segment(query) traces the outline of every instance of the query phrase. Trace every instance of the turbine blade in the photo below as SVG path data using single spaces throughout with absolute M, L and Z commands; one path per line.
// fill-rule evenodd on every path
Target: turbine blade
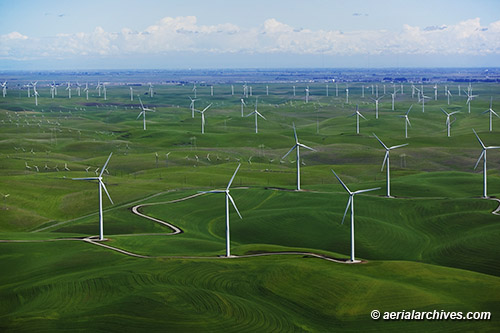
M 229 193 L 226 192 L 226 194 L 230 200 L 232 204 L 240 218 L 241 220 L 242 218 L 242 217 L 232 197 Z
M 386 151 L 386 153 L 384 157 L 383 162 L 381 169 L 381 171 L 383 171 L 386 161 L 389 155 L 389 151 Z
M 100 184 L 103 188 L 109 199 L 112 204 L 114 205 L 114 203 L 111 198 L 103 181 L 102 183 L 102 180 L 99 180 Z
M 474 129 L 472 129 L 477 139 L 481 145 L 484 150 L 486 148 L 484 144 L 483 143 Z
M 443 113 L 448 116 L 449 114 L 442 108 L 440 108 Z
M 367 189 L 363 190 L 360 190 L 353 192 L 353 194 L 357 194 L 366 192 L 373 191 L 381 189 L 382 188 L 378 187 L 376 188 Z
M 254 111 L 249 114 L 244 117 L 248 117 L 256 113 L 256 111 Z
M 474 169 L 476 169 L 481 159 L 485 153 L 486 150 L 484 148 L 478 159 L 474 167 Z
M 359 112 L 356 113 L 363 118 L 363 119 L 368 120 Z
M 230 187 L 239 169 L 241 165 L 241 162 L 236 169 L 234 173 L 227 186 L 226 190 L 229 190 Z
M 407 142 L 406 144 L 398 145 L 390 147 L 389 150 L 396 149 L 401 147 L 409 145 L 408 144 Z
M 410 126 L 411 128 L 412 126 L 408 117 L 406 117 L 406 120 Z
M 101 172 L 99 176 L 100 177 L 101 177 L 103 173 L 106 168 L 107 165 L 112 155 L 112 152 L 111 152 L 106 162 L 102 168 Z
M 372 133 L 374 136 L 385 149 L 387 150 L 388 148 L 376 135 L 375 133 Z
M 204 112 L 209 108 L 211 107 L 212 103 L 210 104 L 206 107 L 204 108 L 202 112 Z
M 136 119 L 139 119 L 141 116 L 145 111 L 141 111 Z
M 293 123 L 294 137 L 297 145 L 298 142 L 298 138 L 296 132 L 296 130 L 294 122 Z
M 300 143 L 296 144 L 304 148 L 308 149 L 312 151 L 318 151 L 306 145 Z
M 283 159 L 289 155 L 297 146 L 297 144 L 293 146 L 281 159 Z
M 215 190 L 211 191 L 198 191 L 198 193 L 206 194 L 207 193 L 226 193 L 225 191 L 219 190 Z
M 350 195 L 343 217 L 341 224 L 343 224 L 347 213 L 349 208 L 352 203 L 352 195 Z
M 72 180 L 97 180 L 100 178 L 96 177 L 89 177 L 85 178 L 72 178 Z
M 353 194 L 352 193 L 349 189 L 337 175 L 333 170 L 332 168 L 331 170 L 340 183 L 349 194 Z

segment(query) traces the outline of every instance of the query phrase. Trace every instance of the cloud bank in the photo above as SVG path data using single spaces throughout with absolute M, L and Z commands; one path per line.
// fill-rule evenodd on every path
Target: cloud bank
M 268 54 L 283 53 L 301 55 L 406 55 L 434 55 L 438 56 L 457 55 L 500 55 L 500 21 L 494 22 L 486 26 L 482 26 L 479 18 L 471 19 L 452 25 L 447 25 L 424 27 L 405 25 L 398 31 L 376 30 L 345 31 L 335 30 L 312 30 L 292 27 L 273 18 L 265 20 L 260 26 L 244 29 L 234 24 L 199 25 L 195 16 L 167 17 L 141 31 L 135 31 L 125 28 L 118 32 L 109 32 L 98 26 L 91 32 L 82 32 L 74 34 L 59 34 L 44 38 L 34 38 L 15 31 L 0 36 L 0 59 L 20 60 L 49 58 L 62 59 L 80 56 L 98 56 L 103 57 L 149 55 L 159 55 L 171 52 L 185 52 L 219 54 Z

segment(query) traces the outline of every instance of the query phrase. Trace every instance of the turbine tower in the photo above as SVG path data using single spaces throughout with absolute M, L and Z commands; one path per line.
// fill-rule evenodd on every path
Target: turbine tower
M 482 157 L 483 159 L 483 198 L 488 198 L 487 191 L 487 158 L 486 154 L 488 149 L 500 149 L 500 146 L 485 146 L 474 129 L 473 130 L 473 131 L 480 144 L 482 148 L 482 151 L 478 159 L 474 168 L 475 169 L 476 169 L 481 159 Z
M 380 187 L 356 191 L 352 193 L 349 189 L 342 181 L 333 170 L 331 170 L 340 183 L 343 187 L 349 194 L 349 198 L 344 215 L 342 221 L 342 225 L 344 221 L 350 206 L 351 210 L 351 224 L 350 228 L 351 246 L 351 251 L 350 262 L 353 263 L 360 262 L 355 259 L 355 249 L 354 226 L 354 195 L 362 193 L 372 191 L 380 189 Z
M 300 147 L 302 147 L 308 149 L 312 151 L 316 151 L 316 150 L 303 144 L 299 143 L 298 138 L 296 132 L 295 124 L 293 123 L 294 136 L 295 140 L 295 145 L 281 158 L 282 160 L 287 156 L 295 149 L 296 151 L 296 157 L 297 177 L 297 191 L 301 191 L 300 184 L 300 150 L 299 152 Z
M 234 173 L 227 186 L 225 190 L 219 190 L 209 191 L 199 192 L 202 193 L 225 193 L 225 197 L 226 219 L 226 257 L 231 257 L 230 248 L 230 240 L 229 207 L 229 201 L 230 201 L 237 213 L 241 220 L 242 217 L 236 206 L 235 202 L 230 194 L 230 187 L 241 165 L 239 164 Z
M 194 118 L 195 106 L 195 101 L 198 99 L 194 99 L 189 96 L 190 102 L 191 100 L 190 106 L 192 113 L 192 118 Z
M 105 170 L 108 163 L 112 155 L 112 152 L 111 152 L 106 162 L 102 168 L 100 173 L 98 177 L 75 178 L 72 179 L 75 180 L 97 180 L 98 182 L 99 208 L 99 240 L 102 241 L 104 240 L 103 223 L 103 218 L 102 197 L 102 190 L 103 188 L 105 192 L 109 199 L 112 204 L 114 204 L 111 198 L 103 181 L 102 180 L 102 175 Z
M 386 151 L 383 162 L 381 170 L 382 172 L 385 164 L 386 166 L 387 173 L 386 180 L 387 192 L 386 196 L 389 198 L 391 197 L 390 190 L 390 151 L 404 146 L 407 146 L 409 144 L 395 145 L 397 146 L 388 147 L 373 133 L 372 133 L 374 136 L 384 148 Z
M 5 82 L 1 84 L 2 88 L 2 93 L 4 98 L 6 97 L 7 81 L 5 81 Z
M 469 85 L 469 90 L 467 91 L 464 90 L 464 93 L 467 95 L 467 99 L 466 104 L 468 104 L 468 113 L 470 113 L 471 109 L 470 111 L 471 106 L 471 102 L 473 99 L 474 98 L 479 96 L 477 95 L 473 95 L 472 93 L 472 89 Z
M 243 98 L 239 99 L 241 100 L 241 117 L 244 117 L 244 106 L 246 106 L 246 105 Z

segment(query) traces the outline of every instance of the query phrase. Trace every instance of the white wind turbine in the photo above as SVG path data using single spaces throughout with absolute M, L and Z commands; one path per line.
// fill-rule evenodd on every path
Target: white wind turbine
M 55 81 L 53 81 L 54 91 L 55 96 L 57 96 L 57 90 L 58 84 L 55 83 Z
M 199 192 L 202 193 L 225 193 L 225 197 L 226 219 L 226 257 L 230 257 L 231 256 L 230 249 L 230 234 L 229 213 L 229 202 L 230 200 L 237 213 L 241 220 L 243 218 L 242 217 L 236 206 L 235 202 L 230 194 L 230 187 L 241 165 L 242 164 L 239 164 L 234 173 L 227 186 L 225 190 L 219 190 L 209 191 Z
M 422 103 L 422 112 L 425 112 L 425 99 L 430 99 L 430 97 L 424 95 L 423 90 L 421 91 L 419 91 L 419 98 Z
M 378 110 L 380 98 L 381 99 L 386 95 L 383 95 L 380 97 L 375 98 L 377 99 L 371 98 L 375 103 L 376 119 L 378 119 Z
M 130 100 L 133 101 L 133 87 L 131 86 L 129 87 L 130 91 Z
M 69 81 L 67 83 L 67 88 L 64 90 L 68 90 L 68 98 L 71 99 L 71 85 Z
M 482 157 L 483 159 L 483 198 L 488 198 L 487 191 L 487 164 L 486 153 L 488 149 L 500 149 L 500 146 L 485 146 L 484 144 L 479 137 L 474 129 L 473 130 L 473 131 L 480 144 L 482 148 L 482 152 L 479 157 L 474 168 L 475 169 L 476 169 Z
M 262 114 L 258 112 L 257 107 L 257 98 L 255 104 L 255 108 L 254 112 L 251 113 L 246 116 L 247 117 L 248 117 L 255 114 L 255 132 L 257 135 L 258 131 L 258 118 L 259 116 L 265 120 L 267 120 Z
M 450 104 L 450 97 L 452 97 L 452 95 L 450 91 L 448 89 L 446 94 L 447 96 L 447 100 L 449 106 Z
M 55 95 L 55 84 L 50 84 L 50 88 L 51 98 L 54 99 Z
M 305 90 L 305 102 L 308 103 L 309 97 L 309 86 L 307 86 Z
M 500 118 L 498 114 L 492 109 L 492 96 L 490 99 L 490 105 L 489 109 L 483 112 L 482 114 L 487 113 L 489 113 L 489 130 L 491 133 L 492 129 L 492 115 L 494 115 Z
M 234 85 L 231 85 L 231 95 L 234 96 Z
M 206 111 L 211 107 L 212 103 L 211 103 L 201 111 L 197 110 L 194 111 L 201 113 L 201 133 L 204 134 L 205 117 L 204 115 L 205 111 Z
M 438 97 L 438 88 L 436 83 L 434 86 L 434 95 L 436 101 Z
M 356 105 L 356 109 L 355 113 L 354 113 L 350 116 L 352 116 L 356 115 L 356 134 L 359 134 L 359 117 L 361 117 L 366 120 L 366 118 L 359 112 L 358 105 Z
M 293 86 L 293 96 L 296 96 L 296 86 Z
M 333 170 L 331 170 L 340 183 L 343 187 L 349 194 L 349 198 L 344 215 L 342 221 L 342 225 L 344 221 L 350 206 L 351 210 L 351 224 L 350 228 L 351 244 L 351 251 L 350 262 L 354 263 L 359 261 L 355 260 L 355 250 L 354 227 L 354 195 L 362 193 L 372 191 L 380 189 L 380 187 L 356 191 L 352 193 L 349 189 L 342 181 Z
M 147 108 L 145 108 L 140 97 L 139 98 L 141 106 L 141 111 L 138 116 L 137 118 L 138 120 L 141 116 L 142 114 L 143 118 L 143 129 L 146 130 L 146 111 L 156 112 L 155 111 L 155 110 Z
M 192 98 L 189 96 L 188 96 L 190 100 L 191 101 L 190 106 L 192 113 L 192 118 L 194 118 L 195 106 L 195 101 L 198 99 Z
M 349 88 L 347 84 L 346 85 L 346 104 L 349 104 Z
M 73 178 L 73 180 L 97 180 L 98 182 L 99 208 L 99 240 L 104 241 L 103 223 L 102 190 L 104 189 L 105 192 L 109 199 L 112 204 L 114 204 L 111 198 L 103 181 L 102 180 L 102 175 L 112 155 L 112 152 L 111 152 L 106 162 L 102 168 L 100 174 L 96 177 L 77 178 Z
M 36 85 L 34 85 L 33 88 L 35 99 L 35 105 L 38 106 L 38 98 L 39 94 L 37 90 L 36 89 Z
M 295 124 L 293 123 L 294 136 L 295 140 L 295 145 L 280 159 L 282 160 L 288 156 L 295 148 L 296 152 L 296 156 L 297 176 L 297 191 L 301 191 L 300 184 L 300 147 L 302 147 L 308 149 L 312 151 L 316 151 L 316 150 L 303 144 L 299 143 L 298 138 L 296 132 Z
M 81 94 L 81 84 L 78 83 L 80 82 L 76 82 L 77 87 L 76 91 L 77 89 L 77 94 L 80 98 Z
M 395 92 L 391 93 L 392 101 L 392 111 L 394 111 L 395 98 L 397 93 L 400 90 L 395 90 L 393 91 Z
M 2 88 L 3 97 L 5 98 L 6 97 L 7 81 L 5 81 L 5 82 L 1 84 Z
M 411 111 L 411 109 L 413 105 L 413 103 L 408 110 L 405 115 L 400 116 L 401 118 L 405 118 L 405 138 L 408 138 L 407 133 L 407 128 L 409 124 L 411 128 L 411 124 L 408 116 L 410 111 Z
M 84 91 L 86 94 L 86 100 L 88 100 L 88 91 L 89 91 L 88 87 L 88 83 L 86 83 L 85 86 Z
M 151 82 L 147 83 L 149 84 L 149 97 L 152 98 L 154 94 L 153 87 L 152 83 Z
M 98 90 L 98 95 L 100 98 L 101 94 L 102 84 L 101 84 L 99 80 L 98 79 L 98 83 L 96 87 L 96 90 Z
M 107 100 L 107 90 L 105 85 L 104 83 L 102 84 L 103 90 L 104 100 Z
M 373 133 L 374 136 L 384 148 L 386 151 L 381 170 L 382 172 L 385 164 L 386 166 L 387 174 L 386 179 L 387 193 L 386 197 L 391 197 L 390 190 L 390 151 L 404 146 L 407 146 L 409 144 L 395 145 L 397 146 L 388 147 Z
M 470 111 L 471 105 L 471 100 L 472 102 L 473 98 L 478 97 L 478 95 L 474 95 L 472 94 L 472 90 L 470 86 L 469 85 L 469 90 L 467 91 L 464 90 L 465 94 L 467 95 L 467 99 L 466 104 L 468 104 L 468 113 L 470 113 L 471 109 Z
M 241 117 L 245 116 L 244 115 L 244 106 L 246 106 L 246 105 L 243 98 L 239 99 L 241 100 Z
M 444 110 L 445 109 L 440 108 L 443 113 L 447 116 L 446 122 L 447 130 L 447 136 L 450 137 L 450 132 L 451 124 L 450 117 L 454 114 L 458 113 L 461 111 L 456 111 L 449 113 Z
M 194 93 L 194 97 L 196 100 L 197 97 L 196 90 L 197 92 L 196 83 L 193 83 L 193 87 L 192 90 Z

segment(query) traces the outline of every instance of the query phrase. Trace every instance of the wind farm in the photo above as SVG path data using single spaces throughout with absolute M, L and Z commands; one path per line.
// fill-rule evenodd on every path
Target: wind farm
M 467 300 L 472 310 L 497 311 L 495 291 L 500 288 L 497 252 L 500 184 L 497 129 L 490 127 L 483 110 L 491 111 L 499 95 L 497 83 L 481 82 L 473 84 L 475 98 L 468 114 L 467 94 L 448 100 L 440 82 L 422 83 L 429 92 L 436 84 L 438 97 L 425 101 L 425 112 L 409 112 L 420 97 L 410 95 L 411 83 L 403 83 L 394 100 L 377 98 L 375 88 L 382 83 L 339 78 L 335 82 L 349 81 L 349 104 L 342 90 L 326 95 L 325 82 L 256 82 L 247 77 L 228 83 L 217 82 L 214 75 L 204 79 L 210 83 L 162 84 L 154 75 L 137 77 L 132 88 L 101 73 L 94 76 L 58 74 L 45 80 L 22 73 L 0 79 L 8 82 L 6 96 L 0 99 L 1 206 L 0 262 L 11 270 L 3 274 L 1 292 L 2 326 L 23 329 L 35 324 L 51 330 L 54 321 L 44 309 L 58 314 L 57 322 L 91 329 L 111 322 L 118 313 L 127 313 L 126 326 L 134 327 L 147 317 L 147 328 L 169 327 L 174 330 L 217 330 L 224 325 L 236 332 L 240 320 L 251 330 L 298 329 L 297 322 L 315 331 L 372 326 L 371 309 L 425 309 L 440 301 L 449 312 Z M 93 295 L 104 294 L 110 307 L 97 315 L 101 298 L 67 304 L 63 300 L 70 282 L 78 291 L 88 285 Z M 67 82 L 82 82 L 82 95 L 55 94 L 55 86 L 68 87 Z M 355 286 L 371 289 L 375 278 L 380 287 L 371 297 L 346 292 Z M 462 329 L 487 329 L 497 321 L 458 322 Z M 347 317 L 328 308 L 341 301 L 352 310 Z M 243 116 L 251 92 L 256 101 L 254 111 Z M 76 324 L 71 313 L 88 312 L 88 319 Z M 154 315 L 158 308 L 176 314 L 175 318 Z M 362 121 L 363 131 L 354 130 L 352 115 Z M 387 167 L 386 176 L 380 174 L 381 148 L 385 150 L 382 168 Z M 147 314 L 134 314 L 138 298 Z M 443 108 L 448 116 L 461 112 L 443 126 Z M 224 311 L 241 310 L 228 322 Z M 121 295 L 119 288 L 133 289 L 132 296 Z M 372 98 L 380 100 L 376 119 Z M 88 296 L 83 289 L 72 296 L 77 299 Z M 382 300 L 388 292 L 401 300 Z M 445 329 L 446 322 L 424 327 Z M 9 309 L 15 309 L 21 319 L 15 320 Z M 287 311 L 284 301 L 297 304 Z M 308 90 L 307 103 L 300 91 Z M 447 82 L 448 92 L 457 85 Z M 447 137 L 451 123 L 454 136 Z M 207 305 L 209 310 L 192 310 Z M 454 282 L 442 280 L 454 275 Z M 483 161 L 483 170 L 474 169 Z M 432 297 L 429 290 L 441 291 Z M 405 323 L 390 324 L 405 328 Z

